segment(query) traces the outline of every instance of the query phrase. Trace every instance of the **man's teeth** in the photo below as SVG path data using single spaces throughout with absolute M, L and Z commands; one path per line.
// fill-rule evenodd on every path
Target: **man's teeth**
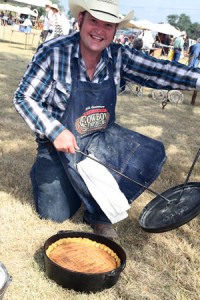
M 103 38 L 96 36 L 92 35 L 92 38 L 96 39 L 100 41 L 104 39 Z

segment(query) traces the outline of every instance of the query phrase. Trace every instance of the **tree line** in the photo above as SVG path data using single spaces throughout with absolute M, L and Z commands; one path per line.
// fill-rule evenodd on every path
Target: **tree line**
M 200 24 L 196 22 L 194 23 L 191 22 L 190 17 L 185 14 L 175 15 L 176 14 L 172 14 L 167 16 L 167 20 L 169 24 L 182 31 L 186 31 L 188 37 L 195 40 L 200 37 Z

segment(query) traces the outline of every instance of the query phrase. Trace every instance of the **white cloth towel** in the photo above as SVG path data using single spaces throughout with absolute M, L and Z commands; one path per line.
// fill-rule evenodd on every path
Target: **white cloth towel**
M 102 165 L 89 158 L 86 158 L 77 164 L 77 168 L 79 173 L 83 179 L 91 194 L 102 210 L 112 223 L 113 224 L 122 220 L 129 216 L 127 211 L 130 207 L 129 203 L 125 196 L 119 188 L 118 184 L 115 179 L 109 171 Z M 94 158 L 97 160 L 93 155 L 88 155 Z

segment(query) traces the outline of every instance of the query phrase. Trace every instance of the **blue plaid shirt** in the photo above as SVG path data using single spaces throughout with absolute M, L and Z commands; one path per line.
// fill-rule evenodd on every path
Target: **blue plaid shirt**
M 41 45 L 38 49 L 27 69 L 14 95 L 14 104 L 17 110 L 29 125 L 34 132 L 42 138 L 46 136 L 49 140 L 53 141 L 65 128 L 60 122 L 62 116 L 68 105 L 68 101 L 70 94 L 72 81 L 71 74 L 74 59 L 78 60 L 80 68 L 79 80 L 84 81 L 90 80 L 86 72 L 86 68 L 84 62 L 81 57 L 79 48 L 80 36 L 78 32 L 74 34 L 57 38 L 49 41 Z M 93 77 L 92 82 L 97 83 L 107 79 L 109 75 L 107 66 L 110 59 L 113 63 L 114 78 L 117 90 L 119 87 L 121 78 L 148 87 L 156 89 L 165 89 L 169 90 L 173 89 L 190 90 L 200 89 L 200 69 L 190 69 L 186 66 L 165 60 L 156 59 L 134 49 L 121 45 L 113 43 L 103 51 L 101 59 L 97 66 Z

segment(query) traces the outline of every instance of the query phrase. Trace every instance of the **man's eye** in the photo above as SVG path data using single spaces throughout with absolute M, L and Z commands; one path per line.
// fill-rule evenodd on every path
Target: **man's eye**
M 105 25 L 107 26 L 105 27 L 112 28 L 114 27 L 114 24 L 109 24 L 111 23 Z

